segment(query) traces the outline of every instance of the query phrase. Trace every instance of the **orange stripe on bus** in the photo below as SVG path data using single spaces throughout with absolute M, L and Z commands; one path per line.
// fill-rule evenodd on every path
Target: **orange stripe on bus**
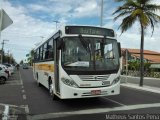
M 47 71 L 54 72 L 54 65 L 52 64 L 38 64 L 40 65 L 35 65 L 35 68 L 38 70 L 42 70 Z

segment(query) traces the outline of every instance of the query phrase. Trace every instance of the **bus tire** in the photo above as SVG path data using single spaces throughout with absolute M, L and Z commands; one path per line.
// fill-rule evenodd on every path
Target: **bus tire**
M 39 81 L 38 80 L 38 73 L 36 73 L 37 82 L 37 86 L 40 87 L 41 85 Z
M 59 99 L 53 92 L 52 99 L 53 100 L 59 100 Z
M 41 83 L 37 80 L 37 82 L 36 82 L 38 87 L 41 87 Z
M 37 86 L 40 87 L 41 85 L 38 81 L 37 79 Z
M 54 94 L 53 85 L 51 82 L 49 85 L 49 93 L 52 98 L 52 100 L 58 100 L 58 97 Z

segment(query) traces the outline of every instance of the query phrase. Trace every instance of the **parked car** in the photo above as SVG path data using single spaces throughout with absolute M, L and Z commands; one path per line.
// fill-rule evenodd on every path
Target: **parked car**
M 9 78 L 11 76 L 11 72 L 9 68 L 6 66 L 2 64 L 0 64 L 0 67 L 2 67 L 8 75 Z
M 6 63 L 2 64 L 4 65 L 8 68 L 12 75 L 14 72 L 15 67 L 13 65 Z
M 0 68 L 0 84 L 5 84 L 5 83 L 8 78 L 8 74 L 6 70 L 5 71 L 5 67 L 4 69 L 1 65 Z

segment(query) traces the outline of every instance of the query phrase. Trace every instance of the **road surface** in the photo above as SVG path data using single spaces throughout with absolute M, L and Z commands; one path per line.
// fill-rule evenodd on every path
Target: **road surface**
M 121 115 L 119 117 L 123 117 L 127 119 L 133 119 L 137 114 L 143 115 L 137 117 L 142 118 L 140 117 L 147 118 L 151 116 L 151 114 L 159 114 L 160 108 L 160 94 L 149 92 L 138 90 L 131 88 L 121 86 L 121 94 L 119 95 L 106 97 L 79 99 L 63 100 L 53 101 L 49 94 L 47 89 L 42 86 L 38 87 L 35 80 L 33 78 L 32 69 L 22 69 L 21 67 L 20 71 L 16 71 L 14 75 L 9 79 L 5 85 L 0 85 L 0 113 L 2 118 L 5 119 L 4 113 L 10 117 L 22 119 L 31 119 L 66 120 L 105 120 L 114 117 L 113 115 Z M 10 115 L 12 109 L 12 116 Z

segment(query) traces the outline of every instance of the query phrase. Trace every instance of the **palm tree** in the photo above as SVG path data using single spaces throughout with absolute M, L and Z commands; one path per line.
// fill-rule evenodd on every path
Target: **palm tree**
M 144 40 L 144 33 L 147 27 L 150 26 L 151 26 L 152 30 L 152 34 L 153 36 L 154 28 L 155 23 L 160 22 L 160 16 L 155 13 L 160 10 L 160 5 L 152 4 L 151 1 L 153 0 L 114 0 L 118 2 L 123 2 L 124 4 L 116 9 L 116 11 L 112 14 L 114 15 L 116 14 L 117 16 L 113 19 L 116 20 L 121 17 L 123 17 L 123 20 L 119 28 L 121 28 L 122 33 L 126 31 L 130 28 L 131 28 L 133 24 L 137 21 L 140 23 L 141 31 L 141 36 L 140 53 L 140 86 L 143 86 L 143 82 L 144 64 L 143 60 Z

